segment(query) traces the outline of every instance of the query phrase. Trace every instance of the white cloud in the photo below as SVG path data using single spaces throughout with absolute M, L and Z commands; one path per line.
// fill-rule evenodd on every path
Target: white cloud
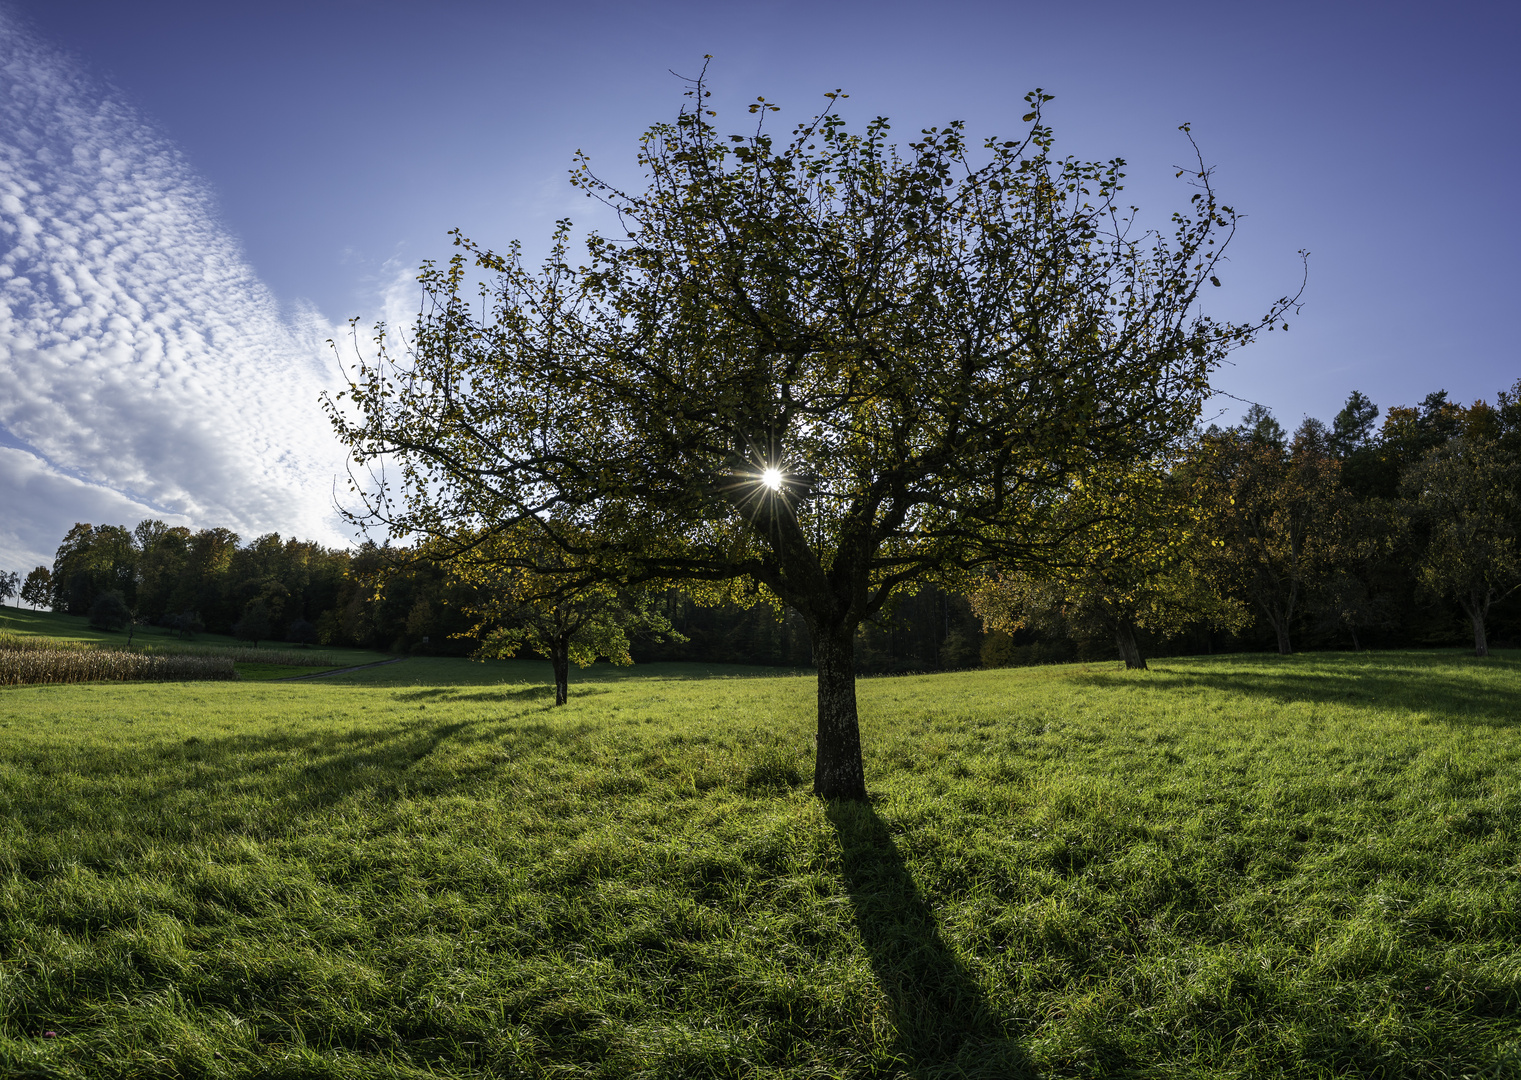
M 0 446 L 0 505 L 8 509 L 0 519 L 0 570 L 16 570 L 24 576 L 35 565 L 51 566 L 53 553 L 68 528 L 75 522 L 107 523 L 132 525 L 146 518 L 160 518 L 172 525 L 191 525 L 190 518 L 162 512 L 105 486 L 61 474 L 36 455 L 22 449 Z
M 248 537 L 271 530 L 336 544 L 347 538 L 331 508 L 332 481 L 344 461 L 318 405 L 318 393 L 337 379 L 325 339 L 334 332 L 312 313 L 287 318 L 216 217 L 207 191 L 175 147 L 118 98 L 102 89 L 0 9 L 0 444 L 0 536 L 0 560 L 44 562 L 75 520 L 132 524 L 141 516 L 156 516 L 202 527 L 224 525 Z

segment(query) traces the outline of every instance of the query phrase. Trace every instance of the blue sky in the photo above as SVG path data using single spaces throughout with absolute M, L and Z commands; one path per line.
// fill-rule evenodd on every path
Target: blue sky
M 638 134 L 681 104 L 681 81 L 708 54 L 721 117 L 744 127 L 743 103 L 762 93 L 793 117 L 817 109 L 826 90 L 845 88 L 847 117 L 891 116 L 901 137 L 961 117 L 974 135 L 1017 132 L 1025 91 L 1044 86 L 1060 149 L 1082 157 L 1128 159 L 1131 199 L 1159 225 L 1189 192 L 1172 174 L 1191 152 L 1176 127 L 1189 121 L 1226 200 L 1247 214 L 1212 311 L 1247 319 L 1299 283 L 1298 249 L 1312 251 L 1304 309 L 1289 331 L 1238 355 L 1216 382 L 1235 396 L 1269 405 L 1290 428 L 1306 413 L 1328 419 L 1353 388 L 1387 408 L 1445 388 L 1458 400 L 1489 397 L 1521 376 L 1512 324 L 1518 290 L 1516 192 L 1521 20 L 1511 4 L 1288 3 L 1196 4 L 597 3 L 330 2 L 238 4 L 0 0 L 11 99 L 0 123 L 8 180 L 32 192 L 0 207 L 13 282 L 68 255 L 46 237 L 84 221 L 68 193 L 109 191 L 113 214 L 95 214 L 76 248 L 155 251 L 153 274 L 114 278 L 94 292 L 11 290 L 0 335 L 0 466 L 0 566 L 44 561 L 73 520 L 131 520 L 140 512 L 192 523 L 340 539 L 330 504 L 340 462 L 314 401 L 334 373 L 320 343 L 348 316 L 403 315 L 416 296 L 406 285 L 420 260 L 447 256 L 451 227 L 498 247 L 517 237 L 535 252 L 559 216 L 595 225 L 595 209 L 564 183 L 573 151 L 584 148 L 606 175 L 628 178 Z

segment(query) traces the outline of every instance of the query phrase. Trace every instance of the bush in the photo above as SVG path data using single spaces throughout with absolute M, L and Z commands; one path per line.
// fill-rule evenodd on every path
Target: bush
M 132 619 L 132 615 L 121 592 L 113 589 L 98 595 L 89 607 L 89 625 L 96 630 L 117 631 L 125 628 Z

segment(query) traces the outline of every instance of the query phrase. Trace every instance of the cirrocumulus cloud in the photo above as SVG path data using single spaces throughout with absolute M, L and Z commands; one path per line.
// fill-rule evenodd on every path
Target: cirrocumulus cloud
M 288 319 L 244 259 L 240 246 L 218 222 L 208 191 L 174 146 L 126 104 L 0 9 L 0 570 L 51 561 L 52 548 L 76 520 L 133 524 L 135 516 L 154 516 L 193 527 L 226 526 L 247 536 L 273 531 L 336 544 L 345 540 L 332 506 L 332 480 L 344 461 L 318 405 L 318 395 L 336 376 L 322 342 L 332 332 L 313 314 Z

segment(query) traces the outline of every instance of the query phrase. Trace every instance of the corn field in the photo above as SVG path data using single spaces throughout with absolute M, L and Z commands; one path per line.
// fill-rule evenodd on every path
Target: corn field
M 34 636 L 18 635 L 0 631 L 0 650 L 9 652 L 24 651 L 62 651 L 77 652 L 94 650 L 95 646 L 90 643 L 81 641 Z
M 162 681 L 229 680 L 238 678 L 232 660 L 221 657 L 197 656 L 159 656 L 113 650 L 66 648 L 0 648 L 0 685 L 12 685 L 101 681 Z
M 258 649 L 250 647 L 183 644 L 146 643 L 129 647 L 124 645 L 103 648 L 91 642 L 13 634 L 0 631 L 0 653 L 65 652 L 75 654 L 105 653 L 165 660 L 193 659 L 198 660 L 218 659 L 236 663 L 256 663 L 304 667 L 345 667 L 356 662 L 351 658 L 320 651 L 301 649 Z M 230 675 L 187 675 L 162 678 L 232 678 Z M 160 676 L 100 676 L 104 678 L 160 678 Z M 12 684 L 4 676 L 0 674 L 0 685 Z M 76 679 L 42 681 L 81 681 Z

